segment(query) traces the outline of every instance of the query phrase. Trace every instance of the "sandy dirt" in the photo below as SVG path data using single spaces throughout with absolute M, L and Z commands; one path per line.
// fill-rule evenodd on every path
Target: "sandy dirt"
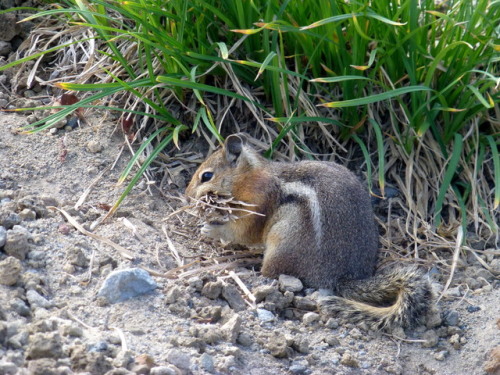
M 26 116 L 0 113 L 0 225 L 4 225 L 10 246 L 0 246 L 0 331 L 0 373 L 5 374 L 192 374 L 469 374 L 500 373 L 500 363 L 489 353 L 500 344 L 500 292 L 499 281 L 473 260 L 460 267 L 449 291 L 437 306 L 440 312 L 427 325 L 405 333 L 401 330 L 386 334 L 365 331 L 362 325 L 358 327 L 320 316 L 315 311 L 318 292 L 308 289 L 293 293 L 281 291 L 276 281 L 261 277 L 251 266 L 232 269 L 235 273 L 208 268 L 209 260 L 231 253 L 201 239 L 193 221 L 183 214 L 168 216 L 180 206 L 179 196 L 188 176 L 177 175 L 177 184 L 162 192 L 144 180 L 137 185 L 113 217 L 97 226 L 93 232 L 122 246 L 134 256 L 129 260 L 112 247 L 77 230 L 59 212 L 48 207 L 54 206 L 65 211 L 87 230 L 106 213 L 105 209 L 114 203 L 123 190 L 115 184 L 130 155 L 124 147 L 123 137 L 110 122 L 101 123 L 98 118 L 90 118 L 89 123 L 72 131 L 60 130 L 53 135 L 47 131 L 32 135 L 17 134 L 16 129 L 27 123 Z M 97 293 L 111 271 L 138 267 L 150 270 L 157 287 L 154 291 L 111 305 Z M 177 266 L 179 261 L 188 264 L 196 260 L 206 260 L 189 268 L 191 275 L 175 279 L 158 276 Z M 239 280 L 262 300 L 252 307 L 235 278 Z M 449 275 L 434 275 L 437 291 Z M 89 187 L 90 191 L 82 206 L 75 210 L 75 204 Z M 483 260 L 494 266 L 499 259 L 486 255 Z M 99 178 L 100 173 L 114 165 Z

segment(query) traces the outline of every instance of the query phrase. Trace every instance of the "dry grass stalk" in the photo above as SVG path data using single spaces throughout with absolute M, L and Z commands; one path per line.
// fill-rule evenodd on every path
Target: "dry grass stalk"
M 248 299 L 247 303 L 254 309 L 256 308 L 256 298 L 253 294 L 243 282 L 235 272 L 231 270 L 230 272 L 229 270 L 229 276 L 233 279 L 243 292 L 247 298 Z
M 130 251 L 120 245 L 115 243 L 107 238 L 88 231 L 84 228 L 70 215 L 64 210 L 52 206 L 48 206 L 47 208 L 53 210 L 59 211 L 68 221 L 72 225 L 79 231 L 83 234 L 93 238 L 102 242 L 112 247 L 119 252 L 121 256 L 128 260 L 134 260 L 134 255 Z

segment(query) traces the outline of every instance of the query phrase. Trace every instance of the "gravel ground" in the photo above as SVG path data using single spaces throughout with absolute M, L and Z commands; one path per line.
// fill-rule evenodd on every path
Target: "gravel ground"
M 172 247 L 187 264 L 200 256 L 214 257 L 215 246 L 202 240 L 188 218 L 169 216 L 179 205 L 178 200 L 165 197 L 179 195 L 183 189 L 174 188 L 162 195 L 143 182 L 135 188 L 115 216 L 99 225 L 93 232 L 122 246 L 128 253 L 122 252 L 77 230 L 54 207 L 64 210 L 87 231 L 106 212 L 102 209 L 114 202 L 122 190 L 114 185 L 129 156 L 120 156 L 114 169 L 107 171 L 117 158 L 123 145 L 122 136 L 116 133 L 112 124 L 91 117 L 88 124 L 77 129 L 28 135 L 17 134 L 15 130 L 27 122 L 26 116 L 2 113 L 0 119 L 0 374 L 359 374 L 467 374 L 500 373 L 500 291 L 498 280 L 471 257 L 461 261 L 453 284 L 426 324 L 411 331 L 396 330 L 388 334 L 367 331 L 363 324 L 355 326 L 316 313 L 316 300 L 324 291 L 302 288 L 297 279 L 270 280 L 262 277 L 250 267 L 233 269 L 234 273 L 206 269 L 183 278 L 172 279 L 156 276 L 177 265 Z M 241 280 L 257 298 L 254 304 L 249 303 L 235 279 Z M 482 259 L 493 269 L 499 270 L 500 259 L 486 254 Z M 437 291 L 449 275 L 433 274 Z M 91 185 L 89 196 L 77 210 L 74 204 Z M 105 170 L 105 176 L 96 179 Z

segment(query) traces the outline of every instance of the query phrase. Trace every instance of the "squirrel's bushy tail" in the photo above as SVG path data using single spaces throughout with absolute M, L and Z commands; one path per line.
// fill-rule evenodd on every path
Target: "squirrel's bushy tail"
M 353 323 L 365 321 L 371 329 L 390 329 L 397 326 L 410 327 L 422 322 L 433 300 L 432 288 L 426 276 L 416 267 L 410 266 L 408 267 L 398 267 L 368 279 L 347 281 L 339 283 L 338 290 L 339 296 L 327 297 L 321 300 L 320 307 L 322 313 L 339 316 Z

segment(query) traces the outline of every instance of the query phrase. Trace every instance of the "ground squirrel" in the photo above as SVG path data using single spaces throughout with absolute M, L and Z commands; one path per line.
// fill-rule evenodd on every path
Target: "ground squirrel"
M 337 296 L 324 298 L 319 306 L 323 313 L 338 314 L 352 322 L 364 321 L 373 328 L 380 329 L 398 326 L 408 327 L 420 321 L 429 307 L 432 293 L 429 283 L 416 267 L 397 267 L 385 273 L 373 277 L 378 251 L 378 233 L 375 223 L 369 195 L 355 175 L 344 167 L 332 162 L 305 161 L 289 163 L 269 161 L 258 154 L 247 142 L 245 134 L 236 134 L 228 137 L 223 147 L 207 158 L 197 170 L 186 190 L 186 196 L 197 199 L 207 195 L 230 197 L 250 205 L 244 208 L 258 214 L 235 211 L 232 220 L 207 219 L 201 232 L 209 237 L 244 245 L 264 245 L 265 249 L 261 271 L 264 276 L 276 278 L 282 273 L 299 277 L 308 286 L 333 289 Z

